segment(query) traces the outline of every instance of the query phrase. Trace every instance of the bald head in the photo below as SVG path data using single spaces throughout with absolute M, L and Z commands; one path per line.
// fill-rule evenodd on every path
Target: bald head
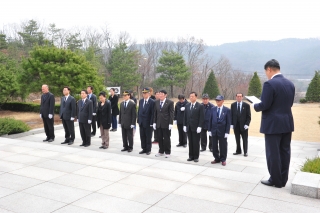
M 43 86 L 42 84 L 42 93 L 48 93 L 49 92 L 49 88 L 48 85 L 44 84 Z

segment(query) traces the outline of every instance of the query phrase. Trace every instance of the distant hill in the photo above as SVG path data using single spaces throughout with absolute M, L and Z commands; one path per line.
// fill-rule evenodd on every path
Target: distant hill
M 320 39 L 285 39 L 277 41 L 250 41 L 234 43 L 229 43 L 217 46 L 207 46 L 207 53 L 212 54 L 216 61 L 222 55 L 228 58 L 232 64 L 233 68 L 241 70 L 245 72 L 252 72 L 254 71 L 263 72 L 263 65 L 269 60 L 273 58 L 279 60 L 281 67 L 281 72 L 292 78 L 299 79 L 312 78 L 315 70 L 320 70 Z

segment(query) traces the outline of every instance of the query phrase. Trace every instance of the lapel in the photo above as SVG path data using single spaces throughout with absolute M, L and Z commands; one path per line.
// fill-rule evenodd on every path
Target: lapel
M 223 120 L 225 116 L 226 110 L 225 111 L 225 106 L 223 106 L 222 111 L 221 111 L 219 120 Z
M 85 101 L 81 108 L 82 111 L 87 103 L 88 99 L 85 99 Z M 80 100 L 81 102 L 79 103 L 82 104 L 82 99 Z M 80 106 L 81 106 L 82 105 L 80 105 Z
M 143 111 L 147 111 L 148 107 L 149 109 L 150 103 L 150 97 L 149 99 L 145 105 L 143 109 Z M 144 104 L 144 100 L 143 98 L 143 103 L 142 104 Z M 143 106 L 144 105 L 142 105 L 142 106 Z
M 217 121 L 217 107 L 214 107 L 210 110 L 212 110 L 213 117 L 213 121 Z

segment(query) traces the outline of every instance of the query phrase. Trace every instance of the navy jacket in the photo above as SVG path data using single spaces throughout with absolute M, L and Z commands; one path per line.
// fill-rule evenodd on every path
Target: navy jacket
M 188 102 L 185 98 L 185 101 L 181 103 L 181 102 L 178 101 L 175 106 L 174 116 L 174 120 L 178 121 L 177 122 L 177 124 L 181 124 L 182 126 L 183 122 L 184 116 L 185 111 L 181 111 L 181 107 L 185 107 Z
M 259 104 L 255 104 L 254 108 L 256 112 L 262 111 L 262 116 L 261 123 L 260 132 L 266 134 L 276 134 L 292 132 L 294 131 L 294 125 L 292 113 L 291 108 L 293 104 L 295 93 L 295 88 L 292 82 L 287 79 L 281 74 L 275 76 L 271 79 L 264 83 L 261 97 L 261 101 Z
M 203 129 L 208 130 L 209 128 L 209 124 L 212 111 L 212 109 L 214 106 L 213 104 L 209 102 L 206 106 L 202 103 L 202 104 L 204 107 L 204 118 Z
M 153 125 L 154 107 L 154 100 L 150 98 L 148 100 L 147 105 L 146 103 L 144 107 L 143 105 L 145 100 L 143 98 L 139 100 L 138 118 L 137 123 L 142 127 L 146 128 L 151 126 Z
M 74 97 L 69 95 L 68 99 L 65 102 L 65 96 L 61 97 L 60 110 L 60 118 L 66 120 L 70 120 L 72 116 L 74 119 L 76 116 L 76 101 Z
M 223 107 L 219 119 L 217 119 L 217 108 L 216 106 L 211 109 L 211 115 L 209 125 L 209 129 L 207 130 L 211 131 L 212 135 L 213 136 L 224 137 L 226 132 L 228 135 L 230 131 L 231 119 L 231 113 L 230 109 L 224 106 Z

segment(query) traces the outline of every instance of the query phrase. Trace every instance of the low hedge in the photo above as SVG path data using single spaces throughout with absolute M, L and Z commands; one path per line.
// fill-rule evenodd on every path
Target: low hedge
M 22 121 L 11 118 L 5 117 L 7 118 L 0 118 L 0 135 L 11 134 L 13 134 L 25 132 L 30 130 L 30 127 Z
M 1 106 L 1 109 L 6 110 L 14 111 L 25 112 L 35 112 L 39 113 L 40 111 L 40 104 L 38 103 L 32 103 L 14 102 L 7 102 Z M 55 114 L 59 114 L 60 108 L 60 104 L 55 104 L 54 112 Z
M 317 157 L 313 159 L 307 159 L 307 160 L 301 169 L 301 171 L 306 172 L 320 174 L 320 157 Z

